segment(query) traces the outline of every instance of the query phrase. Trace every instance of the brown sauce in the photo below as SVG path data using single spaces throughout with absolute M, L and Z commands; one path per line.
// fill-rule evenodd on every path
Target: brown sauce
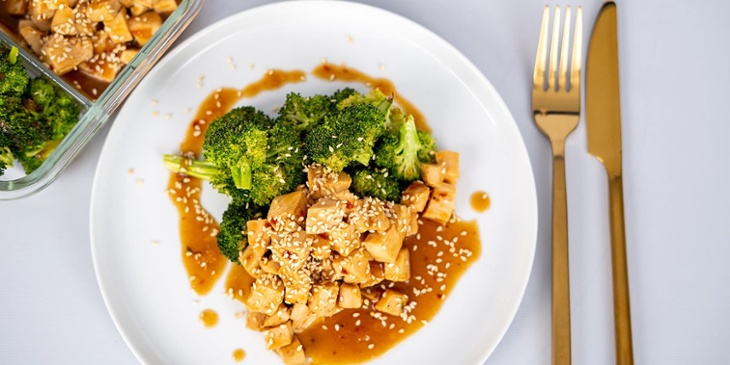
M 409 248 L 411 260 L 411 279 L 407 282 L 394 284 L 393 289 L 409 295 L 409 300 L 417 303 L 411 313 L 413 320 L 409 323 L 401 318 L 383 314 L 376 319 L 370 314 L 377 312 L 373 309 L 345 310 L 314 325 L 304 332 L 298 335 L 308 357 L 313 358 L 313 364 L 348 364 L 365 362 L 381 355 L 425 325 L 434 317 L 462 274 L 480 255 L 480 243 L 477 225 L 473 222 L 455 222 L 443 227 L 425 220 L 419 230 L 419 234 L 407 238 L 403 246 Z M 446 243 L 455 241 L 454 252 L 450 252 L 450 246 Z M 385 327 L 379 318 L 385 318 Z M 414 294 L 414 290 L 420 291 L 419 295 Z
M 233 353 L 233 357 L 234 361 L 239 362 L 243 361 L 245 358 L 246 354 L 244 350 L 239 348 L 240 349 L 235 349 Z
M 251 286 L 255 280 L 241 265 L 232 265 L 227 276 L 225 287 L 226 294 L 232 299 L 234 299 L 244 303 L 249 294 Z
M 207 328 L 211 328 L 217 325 L 219 320 L 219 318 L 218 313 L 211 309 L 205 309 L 200 313 L 199 318 L 202 325 Z
M 404 243 L 411 253 L 411 278 L 408 282 L 394 284 L 393 288 L 409 295 L 409 300 L 416 303 L 406 319 L 384 315 L 373 317 L 374 309 L 346 310 L 324 320 L 298 335 L 308 356 L 312 358 L 314 364 L 344 364 L 359 363 L 378 357 L 424 326 L 434 317 L 462 274 L 480 255 L 480 242 L 476 222 L 455 221 L 444 227 L 424 220 L 417 235 L 407 238 Z M 183 258 L 192 288 L 199 294 L 206 294 L 219 278 L 228 261 L 219 253 L 213 232 L 219 227 L 200 204 L 201 180 L 172 172 L 168 186 L 171 198 L 178 208 Z M 302 82 L 307 76 L 301 71 L 286 71 L 274 70 L 268 72 L 259 80 L 239 90 L 231 88 L 217 89 L 204 100 L 189 127 L 185 138 L 180 147 L 182 152 L 197 156 L 201 154 L 204 133 L 211 121 L 230 110 L 242 98 L 255 96 L 261 92 L 280 88 L 289 83 Z M 369 87 L 378 87 L 385 93 L 395 94 L 395 88 L 389 80 L 369 76 L 355 69 L 325 63 L 314 69 L 311 74 L 326 80 L 360 82 Z M 244 302 L 254 279 L 239 265 L 231 265 L 225 284 L 227 294 L 232 298 Z M 396 95 L 396 100 L 406 113 L 413 114 L 421 130 L 429 130 L 423 114 L 402 96 Z M 246 354 L 241 348 L 233 352 L 234 361 L 242 361 Z M 377 287 L 375 291 L 385 290 Z
M 313 70 L 312 74 L 320 79 L 332 81 L 359 82 L 370 88 L 377 88 L 386 95 L 394 95 L 395 101 L 403 110 L 407 114 L 413 115 L 417 128 L 423 131 L 430 132 L 430 127 L 427 125 L 425 117 L 419 109 L 404 97 L 397 93 L 394 85 L 390 80 L 383 78 L 377 78 L 366 74 L 358 70 L 342 65 L 336 65 L 328 63 L 322 63 Z
M 483 212 L 490 208 L 491 202 L 490 196 L 486 192 L 480 191 L 476 191 L 471 195 L 470 200 L 471 205 L 473 209 L 477 212 Z

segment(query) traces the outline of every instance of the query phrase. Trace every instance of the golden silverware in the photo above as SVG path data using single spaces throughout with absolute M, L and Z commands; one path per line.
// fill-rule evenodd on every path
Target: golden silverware
M 628 279 L 624 224 L 622 169 L 622 149 L 620 112 L 617 29 L 616 5 L 610 1 L 603 5 L 594 26 L 588 51 L 586 74 L 586 121 L 588 152 L 604 164 L 607 172 L 609 189 L 611 246 L 613 281 L 616 359 L 617 364 L 624 365 L 633 364 L 633 357 Z
M 580 115 L 580 85 L 582 46 L 582 9 L 577 7 L 572 52 L 570 52 L 570 33 L 571 7 L 566 8 L 561 42 L 561 14 L 559 5 L 554 10 L 552 33 L 548 56 L 548 42 L 550 7 L 546 6 L 544 11 L 533 77 L 532 102 L 533 115 L 538 127 L 549 139 L 553 156 L 553 192 L 552 269 L 552 361 L 554 365 L 571 364 L 570 294 L 569 288 L 567 205 L 567 198 L 565 174 L 565 139 L 577 126 Z M 549 68 L 545 67 L 549 56 Z M 545 81 L 547 70 L 547 88 Z

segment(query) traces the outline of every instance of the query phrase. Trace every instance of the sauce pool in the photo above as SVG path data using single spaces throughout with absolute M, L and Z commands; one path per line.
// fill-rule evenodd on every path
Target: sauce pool
M 234 361 L 239 362 L 243 361 L 246 355 L 245 351 L 244 350 L 239 348 L 239 349 L 234 350 L 233 355 L 233 357 Z
M 218 313 L 211 309 L 206 309 L 202 311 L 201 312 L 199 316 L 200 321 L 203 326 L 207 328 L 211 328 L 217 325 L 219 318 Z
M 487 210 L 491 205 L 491 200 L 489 194 L 483 191 L 476 191 L 471 195 L 470 200 L 471 205 L 473 209 L 477 212 L 483 212 Z

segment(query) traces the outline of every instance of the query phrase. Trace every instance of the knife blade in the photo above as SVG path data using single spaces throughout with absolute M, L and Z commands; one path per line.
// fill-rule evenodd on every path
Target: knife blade
M 616 4 L 612 1 L 607 1 L 602 7 L 595 22 L 588 49 L 586 68 L 586 128 L 588 149 L 589 153 L 597 158 L 605 167 L 608 176 L 612 269 L 616 363 L 622 365 L 633 365 L 633 353 L 628 276 L 624 222 L 622 156 L 622 147 L 620 109 L 619 66 Z

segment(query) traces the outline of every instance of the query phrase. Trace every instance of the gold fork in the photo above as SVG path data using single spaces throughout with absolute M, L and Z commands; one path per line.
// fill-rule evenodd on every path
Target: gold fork
M 577 126 L 580 115 L 580 84 L 582 45 L 582 9 L 577 7 L 572 53 L 569 53 L 571 10 L 569 5 L 566 9 L 561 42 L 560 37 L 560 6 L 555 7 L 549 53 L 547 47 L 549 29 L 550 7 L 545 6 L 538 46 L 533 78 L 532 101 L 533 115 L 538 127 L 549 139 L 553 156 L 553 185 L 552 274 L 552 365 L 571 364 L 570 295 L 569 288 L 567 202 L 565 171 L 565 139 Z M 549 56 L 549 68 L 545 67 Z M 568 60 L 569 54 L 571 60 L 569 67 Z M 547 88 L 545 81 L 547 71 Z

